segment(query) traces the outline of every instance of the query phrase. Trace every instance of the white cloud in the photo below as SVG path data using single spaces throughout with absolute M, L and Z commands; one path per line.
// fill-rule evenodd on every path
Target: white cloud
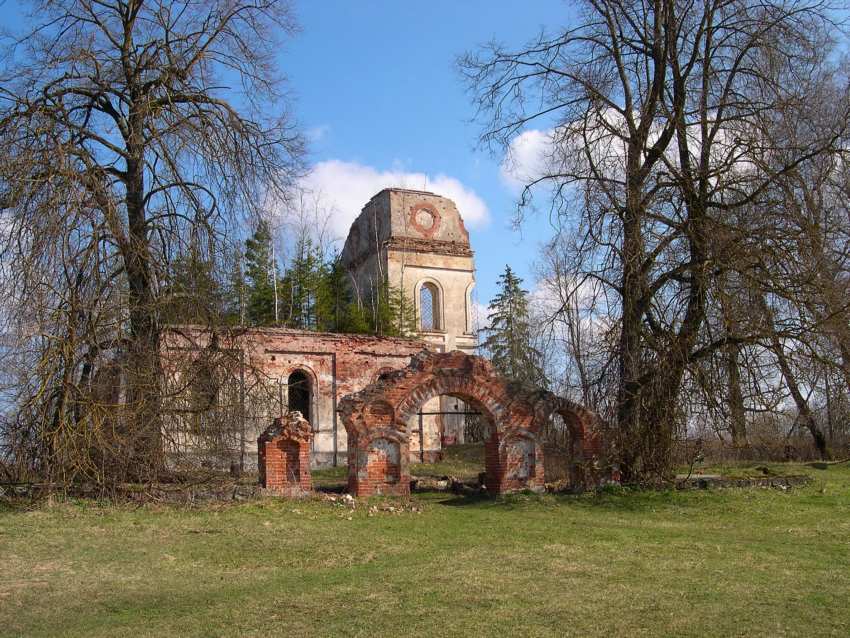
M 500 176 L 503 182 L 512 190 L 517 191 L 546 171 L 552 146 L 552 131 L 531 129 L 518 135 L 511 143 L 500 167 Z
M 511 141 L 500 167 L 500 176 L 504 184 L 515 193 L 543 176 L 563 173 L 587 173 L 586 150 L 590 148 L 594 163 L 608 176 L 622 175 L 625 152 L 622 141 L 610 131 L 624 127 L 623 118 L 616 111 L 608 110 L 595 115 L 596 121 L 589 124 L 581 121 L 547 130 L 531 129 L 524 131 Z
M 476 193 L 455 178 L 441 174 L 432 176 L 417 172 L 407 172 L 400 169 L 382 170 L 355 162 L 330 160 L 317 163 L 302 182 L 302 187 L 321 201 L 321 207 L 331 214 L 330 227 L 338 237 L 346 237 L 353 221 L 370 198 L 384 188 L 395 187 L 427 190 L 454 200 L 467 228 L 481 228 L 489 222 L 490 214 L 486 204 Z
M 488 316 L 490 312 L 488 306 L 477 301 L 473 301 L 471 308 L 472 329 L 475 334 L 482 330 L 489 328 L 489 320 Z
M 590 175 L 588 152 L 596 169 L 609 178 L 617 180 L 622 179 L 625 171 L 627 125 L 622 114 L 612 109 L 606 109 L 580 120 L 548 130 L 530 129 L 521 133 L 511 141 L 500 167 L 500 176 L 506 187 L 515 192 L 543 176 L 562 173 Z M 729 170 L 730 165 L 740 175 L 754 171 L 753 165 L 734 133 L 727 127 L 723 127 L 713 140 L 710 158 L 719 174 Z M 696 162 L 701 150 L 701 130 L 698 122 L 693 122 L 686 125 L 690 153 Z M 665 148 L 664 161 L 674 169 L 678 168 L 680 159 L 677 145 L 673 139 Z M 648 146 L 653 145 L 663 131 L 660 123 L 653 123 L 648 133 Z

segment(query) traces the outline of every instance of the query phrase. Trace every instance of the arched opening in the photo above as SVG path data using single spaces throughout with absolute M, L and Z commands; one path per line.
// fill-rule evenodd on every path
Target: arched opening
M 215 412 L 218 406 L 219 398 L 219 382 L 212 365 L 207 359 L 199 359 L 193 362 L 189 370 L 190 377 L 188 381 L 189 397 L 191 418 L 190 425 L 190 431 L 196 435 L 207 434 L 212 428 L 210 421 L 214 420 Z
M 596 415 L 578 406 L 573 404 L 559 408 L 553 416 L 561 422 L 566 434 L 566 475 L 569 480 L 571 488 L 575 490 L 581 490 L 587 485 L 595 482 L 597 477 L 593 476 L 598 468 L 596 461 L 602 456 L 601 441 L 598 429 L 592 428 Z
M 425 282 L 420 286 L 419 295 L 419 306 L 420 330 L 425 331 L 435 331 L 441 329 L 440 305 L 439 291 L 436 285 L 431 282 Z
M 344 397 L 340 404 L 342 420 L 348 434 L 349 490 L 360 497 L 374 493 L 408 495 L 412 476 L 427 464 L 416 467 L 416 444 L 424 437 L 415 433 L 423 406 L 436 397 L 454 397 L 469 410 L 478 412 L 487 422 L 487 436 L 476 462 L 475 479 L 479 483 L 482 473 L 487 493 L 497 494 L 515 490 L 542 490 L 544 485 L 543 467 L 544 459 L 539 430 L 543 414 L 540 400 L 549 396 L 539 391 L 520 393 L 507 381 L 495 374 L 491 364 L 483 358 L 456 351 L 449 353 L 424 353 L 414 358 L 408 367 L 357 393 Z M 398 443 L 398 480 L 384 472 L 386 451 L 371 448 L 371 443 L 379 438 Z M 445 471 L 445 475 L 456 476 L 453 471 Z
M 492 490 L 497 481 L 500 466 L 497 427 L 490 409 L 484 405 L 471 393 L 448 390 L 429 385 L 420 388 L 414 401 L 403 403 L 401 417 L 412 412 L 407 418 L 407 427 L 409 434 L 410 475 L 414 485 L 427 489 L 435 484 L 442 485 L 447 475 L 467 488 Z M 458 434 L 458 430 L 449 427 L 452 420 L 460 421 L 470 415 L 478 423 L 478 435 L 475 440 L 465 441 Z
M 469 366 L 473 359 L 470 355 L 460 355 L 459 365 L 461 374 L 444 374 L 455 361 L 435 374 L 425 374 L 418 383 L 414 382 L 404 398 L 399 403 L 396 416 L 399 423 L 406 423 L 410 442 L 411 462 L 417 465 L 411 469 L 411 474 L 429 476 L 450 475 L 468 485 L 475 484 L 486 487 L 488 492 L 500 492 L 503 481 L 504 451 L 501 441 L 506 427 L 523 425 L 519 419 L 514 419 L 505 409 L 504 400 L 508 398 L 488 390 L 485 383 L 493 378 L 477 374 Z M 461 410 L 477 417 L 480 434 L 476 441 L 467 445 L 450 445 L 443 449 L 444 455 L 439 462 L 429 467 L 427 457 L 417 459 L 417 445 L 419 440 L 429 441 L 428 432 L 416 437 L 416 427 L 421 422 L 422 408 L 438 396 L 448 412 L 459 414 Z M 459 353 L 433 356 L 450 359 Z
M 296 370 L 290 374 L 287 380 L 287 407 L 289 412 L 296 411 L 301 413 L 304 418 L 312 424 L 311 415 L 311 403 L 312 391 L 310 379 L 304 371 L 300 370 Z

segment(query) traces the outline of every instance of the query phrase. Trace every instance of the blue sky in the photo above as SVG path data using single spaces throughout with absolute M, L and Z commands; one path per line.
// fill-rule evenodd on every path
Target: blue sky
M 295 0 L 294 7 L 301 30 L 280 52 L 280 65 L 288 77 L 298 119 L 310 140 L 310 163 L 318 168 L 310 182 L 336 210 L 334 234 L 343 236 L 351 220 L 371 195 L 385 185 L 431 189 L 454 198 L 466 220 L 476 254 L 478 302 L 485 304 L 494 295 L 496 280 L 507 262 L 523 277 L 529 290 L 534 284 L 531 268 L 541 242 L 552 233 L 544 216 L 529 219 L 520 233 L 509 228 L 516 192 L 500 173 L 500 159 L 475 148 L 480 126 L 470 121 L 474 111 L 454 62 L 458 55 L 494 38 L 504 43 L 520 45 L 544 27 L 557 28 L 567 21 L 568 5 L 560 0 L 530 0 L 523 3 L 505 0 L 432 0 L 428 2 L 316 0 Z M 13 0 L 0 0 L 0 22 L 13 28 L 18 22 L 19 5 Z
M 544 216 L 530 219 L 519 234 L 509 228 L 516 194 L 500 175 L 500 159 L 475 148 L 480 126 L 469 121 L 475 113 L 454 63 L 456 56 L 494 38 L 508 44 L 522 44 L 541 29 L 562 26 L 567 20 L 567 4 L 555 0 L 515 1 L 497 0 L 408 2 L 327 0 L 320 2 L 298 2 L 295 6 L 302 31 L 281 54 L 281 61 L 297 99 L 297 115 L 311 136 L 311 162 L 339 161 L 346 180 L 361 174 L 355 167 L 368 167 L 377 172 L 424 173 L 429 176 L 428 190 L 438 190 L 440 174 L 454 179 L 484 202 L 488 219 L 476 211 L 464 211 L 463 202 L 458 202 L 467 221 L 476 255 L 479 302 L 486 304 L 495 291 L 496 280 L 507 262 L 525 278 L 527 289 L 533 286 L 531 267 L 541 240 L 549 236 L 550 229 Z M 332 191 L 336 171 L 329 171 L 322 184 L 325 191 Z M 397 185 L 420 189 L 424 184 L 415 182 Z

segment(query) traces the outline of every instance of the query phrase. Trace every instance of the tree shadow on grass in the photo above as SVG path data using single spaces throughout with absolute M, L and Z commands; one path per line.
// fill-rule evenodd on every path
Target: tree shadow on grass
M 497 504 L 498 498 L 484 493 L 476 494 L 454 494 L 445 499 L 436 501 L 436 504 L 453 507 L 465 507 Z
M 668 507 L 702 509 L 727 500 L 728 496 L 718 491 L 689 491 L 618 488 L 615 490 L 605 490 L 575 494 L 539 494 L 528 492 L 522 492 L 497 496 L 484 493 L 472 494 L 456 494 L 444 499 L 434 500 L 435 504 L 450 507 L 466 507 L 475 508 L 488 507 L 509 510 L 540 506 L 551 508 L 565 507 L 618 512 L 645 512 Z

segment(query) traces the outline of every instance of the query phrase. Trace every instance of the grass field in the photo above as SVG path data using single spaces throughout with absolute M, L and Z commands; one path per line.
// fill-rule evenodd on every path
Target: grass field
M 513 496 L 495 500 L 468 499 L 435 493 L 417 495 L 409 504 L 393 500 L 360 502 L 354 510 L 327 500 L 291 501 L 269 500 L 195 508 L 111 506 L 82 502 L 0 510 L 0 635 L 45 636 L 560 636 L 850 636 L 850 468 L 847 464 L 823 470 L 788 466 L 789 473 L 809 472 L 815 478 L 809 486 L 792 490 L 742 489 L 695 492 L 618 492 L 579 496 Z

